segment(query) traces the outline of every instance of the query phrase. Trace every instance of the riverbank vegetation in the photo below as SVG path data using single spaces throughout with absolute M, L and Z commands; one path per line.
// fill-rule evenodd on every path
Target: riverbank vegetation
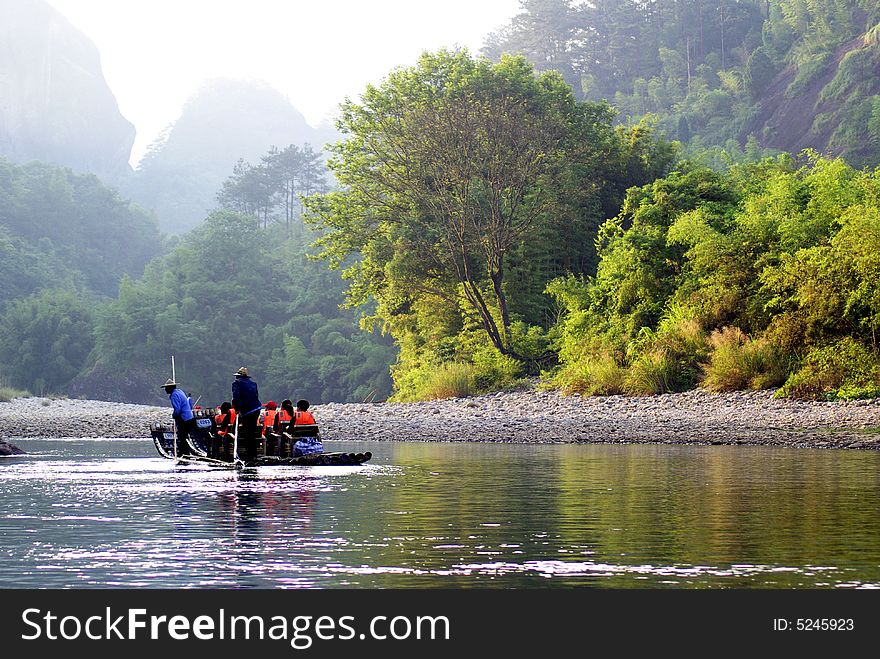
M 4 386 L 0 388 L 0 402 L 8 402 L 15 398 L 29 398 L 33 396 L 30 392 L 16 389 L 12 387 Z
M 562 363 L 553 380 L 566 390 L 589 393 L 650 394 L 684 390 L 701 384 L 714 391 L 781 386 L 779 394 L 807 398 L 860 398 L 880 395 L 880 370 L 876 341 L 880 310 L 880 172 L 857 171 L 842 161 L 808 154 L 803 164 L 788 156 L 735 167 L 725 174 L 686 165 L 663 179 L 629 191 L 621 213 L 601 226 L 598 240 L 600 261 L 595 277 L 569 276 L 552 281 L 548 289 L 565 311 L 554 329 Z

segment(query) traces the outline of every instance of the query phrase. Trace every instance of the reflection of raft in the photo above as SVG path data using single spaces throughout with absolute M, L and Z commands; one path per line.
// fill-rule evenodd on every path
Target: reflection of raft
M 189 454 L 176 456 L 177 462 L 208 465 L 227 468 L 267 466 L 325 466 L 358 465 L 368 461 L 372 456 L 371 452 L 357 453 L 337 452 L 298 456 L 290 456 L 290 448 L 298 437 L 318 436 L 318 427 L 314 425 L 299 425 L 282 428 L 282 433 L 271 436 L 269 441 L 262 440 L 258 456 L 246 462 L 232 460 L 230 445 L 233 438 L 223 438 L 217 434 L 212 410 L 207 410 L 196 418 L 196 429 L 187 440 Z M 159 454 L 166 459 L 175 459 L 175 435 L 173 427 L 157 422 L 150 424 L 150 433 Z

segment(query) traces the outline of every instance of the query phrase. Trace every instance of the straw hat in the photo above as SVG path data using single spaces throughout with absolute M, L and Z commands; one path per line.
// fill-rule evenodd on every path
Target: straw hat
M 171 379 L 167 379 L 165 383 L 161 388 L 174 387 L 178 386 L 176 385 L 178 384 Z
M 241 367 L 234 375 L 237 377 L 242 377 L 249 378 L 248 369 L 245 367 Z

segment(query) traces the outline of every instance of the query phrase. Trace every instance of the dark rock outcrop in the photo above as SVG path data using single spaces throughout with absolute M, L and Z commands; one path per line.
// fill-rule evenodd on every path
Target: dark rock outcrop
M 0 439 L 0 456 L 22 455 L 25 454 L 25 451 L 1 438 Z
M 38 160 L 69 167 L 76 171 L 93 173 L 111 183 L 131 170 L 128 163 L 135 134 L 134 126 L 120 114 L 117 103 L 103 76 L 99 54 L 93 43 L 43 0 L 3 0 L 0 4 L 0 154 L 17 163 Z

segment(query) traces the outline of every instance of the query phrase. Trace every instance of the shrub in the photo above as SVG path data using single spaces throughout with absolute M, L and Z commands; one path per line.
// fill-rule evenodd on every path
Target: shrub
M 811 400 L 822 399 L 827 400 L 869 398 L 880 395 L 880 364 L 876 353 L 849 336 L 830 345 L 810 351 L 804 359 L 799 370 L 791 375 L 775 395 Z
M 713 350 L 708 364 L 704 367 L 705 375 L 702 383 L 705 388 L 715 392 L 748 389 L 758 389 L 777 386 L 785 380 L 786 372 L 785 361 L 778 349 L 766 340 L 752 340 L 737 327 L 726 327 L 712 333 L 709 340 Z
M 588 395 L 606 395 L 621 394 L 626 392 L 625 384 L 627 372 L 626 368 L 620 365 L 614 357 L 609 354 L 605 354 L 594 357 L 586 358 L 568 365 L 556 377 L 556 382 L 566 394 L 577 393 Z
M 628 351 L 634 371 L 630 376 L 633 383 L 632 393 L 662 393 L 668 391 L 681 391 L 695 387 L 702 371 L 700 365 L 708 359 L 709 347 L 706 333 L 688 307 L 673 303 L 666 308 L 655 333 L 645 329 L 629 347 Z

